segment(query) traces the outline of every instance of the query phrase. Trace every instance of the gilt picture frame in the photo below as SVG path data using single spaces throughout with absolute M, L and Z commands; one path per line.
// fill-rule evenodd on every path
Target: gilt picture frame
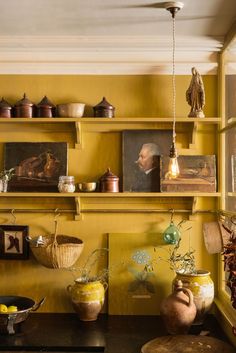
M 66 142 L 10 142 L 4 144 L 4 169 L 10 170 L 9 169 L 14 168 L 14 175 L 8 184 L 8 191 L 19 192 L 58 192 L 58 181 L 60 175 L 67 175 L 68 163 L 68 147 Z
M 28 226 L 22 225 L 0 225 L 0 259 L 15 260 L 25 260 L 29 258 L 29 244 L 26 239 L 28 235 Z
M 169 151 L 172 141 L 172 130 L 126 130 L 122 132 L 122 160 L 123 180 L 123 184 L 122 186 L 123 192 L 160 192 L 160 155 L 169 155 Z M 148 167 L 148 154 L 153 162 L 152 166 Z M 143 159 L 143 163 L 146 163 L 146 166 L 142 167 L 141 157 Z

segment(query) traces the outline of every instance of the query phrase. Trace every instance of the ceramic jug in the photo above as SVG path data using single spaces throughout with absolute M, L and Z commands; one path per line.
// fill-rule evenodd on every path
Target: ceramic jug
M 210 272 L 203 270 L 199 270 L 194 273 L 176 273 L 176 276 L 173 282 L 173 291 L 175 291 L 175 287 L 178 285 L 178 281 L 181 280 L 184 287 L 191 290 L 193 294 L 195 304 L 197 309 L 197 313 L 196 317 L 194 321 L 194 325 L 199 325 L 203 324 L 206 315 L 210 310 L 214 300 L 214 283 L 210 276 Z
M 193 296 L 192 291 L 188 289 L 183 287 L 182 281 L 179 280 L 175 288 L 174 292 L 167 297 L 161 304 L 160 313 L 163 318 L 166 328 L 169 334 L 187 334 L 195 318 L 197 310 L 193 300 Z
M 95 321 L 102 308 L 103 304 L 104 304 L 105 292 L 108 286 L 107 283 L 102 283 L 98 280 L 88 282 L 84 282 L 79 278 L 74 281 L 74 285 L 68 285 L 67 289 L 71 296 L 72 304 L 74 309 L 78 315 L 81 321 Z

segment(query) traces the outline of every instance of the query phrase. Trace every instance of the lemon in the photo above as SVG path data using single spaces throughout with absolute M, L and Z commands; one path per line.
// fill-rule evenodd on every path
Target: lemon
M 8 311 L 8 309 L 6 305 L 4 304 L 0 304 L 0 312 L 3 313 L 7 313 Z
M 17 306 L 12 305 L 8 307 L 7 310 L 9 312 L 16 312 L 18 310 L 17 307 Z

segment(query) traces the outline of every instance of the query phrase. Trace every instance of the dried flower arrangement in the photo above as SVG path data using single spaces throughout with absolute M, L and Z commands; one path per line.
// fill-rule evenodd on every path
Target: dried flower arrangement
M 71 273 L 72 272 L 74 279 L 79 279 L 80 282 L 85 283 L 96 281 L 107 282 L 109 272 L 109 268 L 106 266 L 100 269 L 99 268 L 97 273 L 95 273 L 99 264 L 98 263 L 103 260 L 104 261 L 107 254 L 109 250 L 106 248 L 97 248 L 90 253 L 84 263 L 81 267 L 74 267 L 70 268 Z
M 225 225 L 223 225 L 224 229 L 229 233 L 230 233 L 230 237 L 229 241 L 224 247 L 223 257 L 224 263 L 224 271 L 228 273 L 228 275 L 226 283 L 227 287 L 230 289 L 231 295 L 231 302 L 234 309 L 236 309 L 236 231 L 229 228 Z M 234 223 L 231 217 L 232 224 L 233 223 L 234 225 Z

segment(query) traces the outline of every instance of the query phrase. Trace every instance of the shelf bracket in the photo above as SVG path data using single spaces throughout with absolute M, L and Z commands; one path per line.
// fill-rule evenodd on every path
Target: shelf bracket
M 82 214 L 81 213 L 81 198 L 79 197 L 75 197 L 76 211 L 75 220 L 78 221 L 82 220 L 83 218 Z
M 192 125 L 192 129 L 191 140 L 189 144 L 189 147 L 190 149 L 194 149 L 196 145 L 196 141 L 197 129 L 197 122 L 193 122 Z
M 76 137 L 75 148 L 78 149 L 82 149 L 82 137 L 81 126 L 81 122 L 76 121 L 75 124 Z

